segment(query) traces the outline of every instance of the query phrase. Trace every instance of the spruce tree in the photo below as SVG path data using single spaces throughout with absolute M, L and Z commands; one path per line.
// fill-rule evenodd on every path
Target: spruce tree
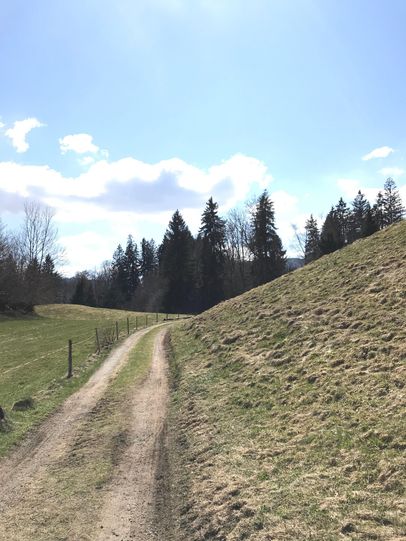
M 126 249 L 124 255 L 124 270 L 126 277 L 126 288 L 125 292 L 126 302 L 130 301 L 134 294 L 140 282 L 140 274 L 139 265 L 140 267 L 138 252 L 138 248 L 131 235 L 129 235 L 127 241 Z
M 306 222 L 305 229 L 305 264 L 317 259 L 320 257 L 320 234 L 318 228 L 317 220 L 311 214 L 310 217 Z
M 405 212 L 401 199 L 399 192 L 393 179 L 389 177 L 386 181 L 384 186 L 383 203 L 383 220 L 384 226 L 388 226 L 401 220 Z
M 41 268 L 42 273 L 47 274 L 45 275 L 51 276 L 55 275 L 55 265 L 53 260 L 50 254 L 47 254 L 45 258 L 44 262 L 42 265 L 42 270 Z
M 193 308 L 194 285 L 193 258 L 194 240 L 187 225 L 178 209 L 173 215 L 169 223 L 159 250 L 159 272 L 165 283 L 165 292 L 163 302 L 163 309 L 168 312 L 176 313 L 183 312 L 190 312 Z
M 366 209 L 365 217 L 362 230 L 362 238 L 367 237 L 378 231 L 378 229 L 379 229 L 374 216 L 373 210 L 368 201 Z
M 122 307 L 127 299 L 128 291 L 128 280 L 126 258 L 124 251 L 120 243 L 113 254 L 112 267 L 112 271 L 111 290 L 108 296 L 109 298 L 109 307 Z
M 322 255 L 334 252 L 342 247 L 342 242 L 340 229 L 340 225 L 334 208 L 333 206 L 327 215 L 325 220 L 323 224 L 320 236 L 320 251 Z
M 356 240 L 365 236 L 365 229 L 367 214 L 369 208 L 369 204 L 367 200 L 360 190 L 359 190 L 352 204 L 352 208 L 349 220 L 348 227 L 348 242 L 350 243 Z
M 81 273 L 77 275 L 77 282 L 74 293 L 72 297 L 71 302 L 73 304 L 86 305 L 87 283 L 87 279 L 85 273 Z
M 37 258 L 35 257 L 29 261 L 25 269 L 24 275 L 25 289 L 25 293 L 28 307 L 31 308 L 36 304 L 37 304 L 41 301 L 40 296 L 41 274 L 41 266 Z
M 344 246 L 348 243 L 348 234 L 350 218 L 350 210 L 343 198 L 341 198 L 335 208 L 335 212 L 336 222 L 338 227 L 340 248 Z
M 379 230 L 383 229 L 385 227 L 384 206 L 384 197 L 381 191 L 379 191 L 377 195 L 377 198 L 375 203 L 373 207 L 372 208 L 372 213 L 374 221 L 375 222 L 378 229 Z
M 158 264 L 157 257 L 157 250 L 154 239 L 147 241 L 144 237 L 141 242 L 140 272 L 143 279 L 147 278 L 156 272 Z
M 218 216 L 218 204 L 214 202 L 212 196 L 208 201 L 202 216 L 198 239 L 200 245 L 198 266 L 201 309 L 206 309 L 210 307 L 224 299 L 225 248 L 225 221 Z
M 262 194 L 258 199 L 255 208 L 252 214 L 249 248 L 252 254 L 252 272 L 254 285 L 259 285 L 274 279 L 283 274 L 286 269 L 286 259 L 281 240 L 276 231 L 273 203 L 270 199 L 266 190 Z

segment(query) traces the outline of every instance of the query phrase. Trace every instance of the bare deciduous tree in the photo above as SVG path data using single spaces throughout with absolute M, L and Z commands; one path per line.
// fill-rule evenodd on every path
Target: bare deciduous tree
M 306 258 L 305 257 L 305 246 L 306 236 L 305 232 L 301 231 L 298 225 L 294 223 L 290 223 L 294 233 L 294 240 L 291 245 L 291 246 L 296 252 L 298 257 L 302 259 Z
M 63 255 L 63 249 L 57 244 L 57 236 L 58 232 L 53 222 L 54 212 L 51 208 L 34 201 L 30 201 L 24 205 L 25 219 L 18 240 L 20 257 L 24 265 L 28 265 L 35 260 L 41 268 L 48 254 L 54 262 L 60 262 Z
M 226 251 L 228 263 L 228 268 L 233 291 L 234 295 L 246 289 L 247 275 L 247 263 L 250 257 L 248 247 L 250 231 L 250 226 L 247 208 L 235 208 L 229 211 L 226 220 Z

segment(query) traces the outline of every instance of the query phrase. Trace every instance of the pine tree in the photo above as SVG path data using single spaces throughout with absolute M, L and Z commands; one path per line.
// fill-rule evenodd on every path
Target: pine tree
M 129 235 L 128 238 L 123 262 L 124 266 L 124 270 L 126 277 L 125 282 L 126 280 L 125 297 L 127 302 L 131 300 L 134 295 L 136 290 L 139 285 L 140 281 L 140 266 L 138 252 L 138 248 L 131 235 Z
M 369 204 L 367 200 L 360 190 L 359 190 L 352 204 L 352 209 L 349 220 L 348 227 L 348 242 L 350 243 L 356 240 L 365 236 L 365 226 Z
M 58 291 L 60 288 L 62 283 L 62 279 L 60 275 L 56 272 L 55 267 L 54 261 L 50 254 L 47 254 L 41 267 L 40 294 L 40 299 L 41 303 L 52 303 L 56 301 L 58 296 Z
M 363 238 L 371 235 L 379 230 L 379 227 L 375 218 L 373 210 L 368 202 L 367 204 L 364 222 L 363 224 L 362 235 Z
M 281 240 L 276 231 L 274 211 L 273 204 L 265 190 L 258 200 L 252 215 L 251 226 L 251 233 L 249 247 L 253 257 L 252 262 L 252 272 L 254 285 L 259 285 L 269 281 L 283 274 L 286 269 L 286 259 Z
M 75 290 L 73 295 L 71 301 L 72 304 L 76 304 L 85 305 L 86 303 L 87 278 L 86 277 L 85 273 L 80 273 L 82 274 L 77 275 L 77 282 Z
M 348 243 L 348 233 L 350 217 L 350 210 L 348 206 L 344 200 L 341 197 L 338 203 L 335 208 L 335 215 L 338 228 L 339 236 L 339 240 L 340 248 L 344 246 Z
M 379 191 L 377 195 L 377 198 L 375 203 L 373 207 L 372 208 L 372 213 L 374 221 L 375 222 L 378 229 L 379 230 L 383 229 L 385 227 L 384 208 L 384 199 L 383 195 L 381 191 Z
M 320 239 L 320 248 L 321 254 L 325 254 L 333 252 L 343 247 L 348 243 L 350 222 L 350 211 L 347 205 L 341 197 L 338 203 L 335 207 L 332 207 L 326 218 L 321 230 Z
M 41 270 L 41 266 L 36 257 L 30 260 L 26 267 L 24 275 L 25 289 L 25 293 L 27 301 L 28 306 L 32 307 L 40 302 L 40 292 Z
M 334 252 L 342 247 L 342 243 L 340 231 L 340 227 L 334 207 L 333 206 L 327 215 L 325 220 L 323 224 L 320 236 L 320 251 L 322 255 Z
M 158 266 L 157 255 L 157 250 L 154 239 L 147 241 L 144 237 L 141 242 L 141 248 L 140 271 L 143 280 L 149 276 L 153 275 L 156 271 Z
M 202 216 L 198 239 L 200 245 L 198 266 L 199 270 L 199 281 L 201 301 L 201 308 L 206 309 L 210 307 L 224 299 L 225 248 L 225 221 L 218 216 L 218 204 L 214 202 L 212 196 L 208 201 Z
M 399 192 L 393 179 L 389 177 L 386 181 L 384 186 L 383 203 L 383 220 L 384 226 L 388 226 L 401 220 L 405 212 L 401 199 Z
M 194 281 L 193 270 L 193 256 L 194 240 L 189 229 L 179 211 L 177 209 L 169 223 L 159 250 L 159 271 L 166 284 L 163 305 L 164 311 L 175 313 L 191 311 L 193 306 Z
M 50 254 L 47 254 L 43 263 L 42 266 L 41 272 L 49 276 L 51 276 L 55 275 L 55 265 L 53 260 Z
M 77 281 L 76 287 L 73 295 L 71 301 L 72 304 L 77 304 L 89 306 L 96 306 L 96 302 L 94 293 L 92 280 L 89 279 L 89 275 L 86 271 L 76 275 Z
M 109 307 L 122 307 L 127 299 L 128 289 L 128 279 L 125 253 L 120 243 L 114 252 L 112 262 L 112 273 L 111 290 L 109 294 Z
M 318 227 L 317 221 L 311 214 L 310 217 L 306 222 L 305 229 L 305 264 L 317 259 L 320 257 L 320 233 Z

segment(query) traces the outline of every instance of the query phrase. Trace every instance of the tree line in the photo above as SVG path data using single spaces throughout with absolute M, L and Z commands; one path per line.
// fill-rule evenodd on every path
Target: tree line
M 71 278 L 61 278 L 56 269 L 63 254 L 57 242 L 57 231 L 53 223 L 53 210 L 33 202 L 26 203 L 23 227 L 15 234 L 7 233 L 0 223 L 0 310 L 30 310 L 36 303 L 69 302 L 91 306 L 177 313 L 196 313 L 280 276 L 289 270 L 286 253 L 276 229 L 274 204 L 266 190 L 261 195 L 244 206 L 233 209 L 224 217 L 219 216 L 217 203 L 210 197 L 201 215 L 201 223 L 197 236 L 193 235 L 178 209 L 174 212 L 160 244 L 144 238 L 138 244 L 130 234 L 125 244 L 117 246 L 110 261 L 106 261 L 97 272 L 84 271 Z M 320 228 L 312 214 L 306 222 L 304 237 L 297 235 L 305 264 L 354 242 L 402 219 L 405 210 L 393 179 L 389 178 L 372 206 L 360 191 L 350 206 L 341 198 L 336 205 L 332 206 Z
M 305 238 L 302 247 L 305 264 L 313 261 L 324 255 L 335 251 L 357 240 L 368 236 L 388 226 L 401 220 L 405 212 L 399 192 L 393 179 L 389 177 L 385 182 L 383 192 L 379 191 L 375 202 L 372 206 L 360 190 L 350 206 L 341 198 L 336 205 L 332 206 L 323 223 L 320 230 L 317 221 L 312 214 L 306 222 L 305 229 Z
M 22 227 L 15 233 L 8 233 L 0 220 L 0 312 L 15 311 L 31 312 L 35 304 L 41 304 L 58 302 L 62 290 L 63 280 L 56 270 L 56 266 L 61 260 L 63 253 L 57 242 L 57 230 L 53 223 L 53 211 L 48 207 L 43 206 L 35 202 L 27 202 L 24 208 L 24 219 Z
M 276 230 L 274 204 L 265 190 L 248 209 L 233 209 L 225 219 L 219 216 L 218 205 L 211 197 L 207 202 L 201 217 L 201 226 L 195 238 L 178 209 L 174 212 L 160 245 L 151 240 L 142 239 L 139 246 L 130 234 L 125 246 L 118 244 L 111 261 L 104 264 L 101 270 L 95 273 L 84 272 L 77 275 L 77 283 L 72 299 L 73 303 L 110 307 L 123 307 L 132 309 L 176 313 L 192 313 L 199 312 L 235 295 L 280 276 L 286 269 L 285 251 Z

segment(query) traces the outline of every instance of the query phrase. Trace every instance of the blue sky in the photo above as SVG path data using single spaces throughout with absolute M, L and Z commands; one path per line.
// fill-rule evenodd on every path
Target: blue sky
M 3 81 L 0 90 L 0 218 L 12 228 L 18 224 L 25 198 L 35 198 L 55 208 L 57 225 L 68 255 L 67 273 L 99 265 L 130 232 L 138 240 L 143 236 L 161 238 L 170 215 L 179 206 L 192 229 L 196 233 L 203 204 L 211 194 L 220 202 L 222 212 L 267 187 L 275 201 L 279 231 L 291 253 L 292 222 L 301 226 L 310 211 L 320 217 L 341 194 L 349 201 L 360 187 L 372 198 L 389 174 L 394 177 L 406 200 L 405 167 L 406 145 L 405 68 L 406 34 L 406 3 L 402 0 L 250 0 L 70 0 L 39 0 L 33 4 L 20 0 L 3 0 L 0 9 L 0 67 Z

